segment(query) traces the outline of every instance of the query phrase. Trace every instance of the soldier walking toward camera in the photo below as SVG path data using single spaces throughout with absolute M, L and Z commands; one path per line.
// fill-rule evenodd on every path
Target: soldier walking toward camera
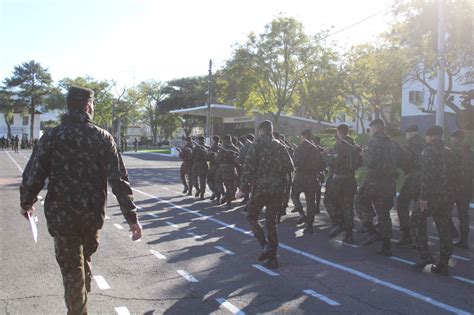
M 230 135 L 225 135 L 223 138 L 223 144 L 222 148 L 220 148 L 216 158 L 218 165 L 218 171 L 217 171 L 222 182 L 219 193 L 224 198 L 219 202 L 222 204 L 226 203 L 229 210 L 232 207 L 231 202 L 235 198 L 235 194 L 237 190 L 238 184 L 238 179 L 236 167 L 237 167 L 237 159 L 239 152 L 237 147 L 232 144 Z M 222 183 L 225 187 L 225 192 L 222 186 Z
M 367 239 L 363 245 L 369 244 L 375 241 L 380 237 L 382 241 L 382 246 L 376 253 L 386 256 L 391 256 L 391 233 L 392 226 L 391 222 L 390 211 L 394 204 L 394 199 L 396 191 L 394 174 L 397 167 L 396 155 L 393 149 L 394 145 L 391 139 L 384 131 L 384 122 L 380 119 L 376 119 L 370 123 L 370 129 L 371 137 L 369 141 L 367 150 L 364 153 L 364 162 L 367 167 L 367 175 L 359 191 L 359 206 L 361 211 L 365 213 L 361 219 L 369 234 Z M 378 232 L 375 228 L 372 221 L 372 213 L 376 213 L 378 220 Z
M 245 161 L 246 156 L 256 137 L 252 134 L 247 134 L 245 138 L 246 138 L 246 142 L 245 143 L 240 150 L 238 158 L 238 162 L 241 166 L 242 167 Z M 247 205 L 249 200 L 250 195 L 249 197 L 250 186 L 246 191 L 243 201 L 240 203 Z M 240 182 L 241 177 L 241 173 L 239 179 Z M 246 209 L 247 211 L 247 206 Z
M 47 131 L 30 158 L 23 174 L 23 180 L 20 188 L 21 202 L 21 214 L 27 218 L 35 210 L 33 205 L 37 200 L 37 196 L 43 187 L 46 179 L 49 179 L 48 190 L 44 206 L 48 229 L 54 240 L 56 258 L 61 270 L 65 292 L 65 300 L 69 314 L 87 314 L 87 298 L 91 283 L 91 256 L 98 248 L 98 230 L 102 228 L 104 220 L 108 181 L 119 203 L 123 214 L 131 229 L 133 241 L 141 237 L 141 227 L 138 222 L 133 197 L 126 170 L 112 136 L 106 131 L 92 124 L 94 107 L 92 90 L 72 86 L 68 91 L 67 101 L 68 113 L 64 116 L 60 125 Z
M 401 188 L 400 193 L 397 199 L 397 212 L 402 235 L 396 246 L 403 246 L 412 244 L 412 239 L 410 229 L 410 217 L 409 206 L 411 201 L 417 202 L 419 199 L 420 190 L 421 170 L 420 160 L 421 154 L 427 144 L 420 135 L 418 126 L 412 125 L 407 128 L 406 131 L 407 144 L 404 150 L 405 156 L 402 168 L 406 175 L 405 182 Z
M 191 170 L 192 177 L 192 181 L 197 190 L 194 197 L 200 197 L 200 200 L 204 200 L 204 196 L 206 189 L 206 179 L 208 171 L 208 166 L 207 161 L 208 153 L 204 143 L 205 138 L 202 136 L 197 137 L 198 143 L 193 147 L 192 152 L 192 172 Z
M 419 205 L 412 215 L 412 223 L 417 234 L 417 247 L 420 253 L 421 257 L 420 261 L 415 265 L 415 268 L 423 268 L 429 264 L 433 264 L 434 260 L 429 250 L 427 235 L 427 217 L 432 216 L 437 228 L 440 240 L 440 257 L 439 263 L 431 267 L 431 272 L 444 275 L 448 275 L 448 264 L 452 251 L 452 233 L 451 229 L 452 223 L 451 211 L 454 199 L 458 189 L 457 181 L 459 180 L 461 170 L 452 151 L 446 147 L 442 139 L 443 135 L 443 128 L 439 126 L 434 126 L 427 130 L 426 135 L 427 146 L 424 150 L 421 156 L 421 185 Z
M 192 195 L 192 178 L 191 174 L 192 166 L 192 151 L 193 145 L 190 137 L 186 137 L 186 145 L 180 150 L 179 154 L 179 158 L 183 161 L 180 168 L 180 176 L 182 183 L 184 187 L 183 194 Z
M 326 189 L 326 193 L 333 196 L 333 206 L 328 209 L 328 214 L 332 208 L 331 219 L 334 226 L 328 237 L 333 237 L 343 231 L 345 232 L 343 242 L 353 245 L 353 239 L 354 203 L 354 197 L 356 193 L 357 187 L 355 176 L 355 171 L 363 165 L 362 160 L 361 151 L 352 138 L 348 136 L 349 128 L 346 124 L 342 124 L 337 127 L 336 143 L 329 155 L 331 162 L 331 175 L 328 179 Z
M 292 185 L 291 194 L 291 198 L 296 210 L 300 213 L 300 219 L 297 223 L 301 223 L 305 222 L 304 234 L 313 234 L 313 228 L 314 218 L 316 211 L 316 195 L 318 190 L 320 190 L 320 185 L 318 181 L 318 175 L 325 166 L 324 160 L 318 148 L 314 146 L 311 141 L 313 137 L 311 130 L 307 129 L 301 132 L 301 144 L 297 146 L 294 152 L 293 159 L 296 170 L 295 176 Z M 303 210 L 303 206 L 300 200 L 300 194 L 304 193 L 306 202 L 307 212 L 306 215 Z
M 219 150 L 220 142 L 220 137 L 216 135 L 213 138 L 213 142 L 209 151 L 208 155 L 209 167 L 209 171 L 207 177 L 207 182 L 208 186 L 212 193 L 210 200 L 219 199 L 220 197 L 217 187 L 216 180 L 217 179 L 216 175 L 219 165 L 216 160 L 217 154 Z
M 452 150 L 456 158 L 457 163 L 461 166 L 461 177 L 458 179 L 460 188 L 457 192 L 454 199 L 458 215 L 459 223 L 460 236 L 459 240 L 454 243 L 455 246 L 460 248 L 467 249 L 468 247 L 469 219 L 469 207 L 472 196 L 472 190 L 473 186 L 472 183 L 474 175 L 474 154 L 467 143 L 464 142 L 464 132 L 461 130 L 455 130 L 451 135 Z M 454 225 L 451 229 L 457 229 Z
M 247 217 L 251 226 L 252 230 L 262 249 L 262 253 L 258 258 L 259 261 L 266 261 L 266 265 L 271 268 L 278 268 L 277 253 L 278 242 L 277 227 L 277 216 L 282 203 L 283 193 L 288 181 L 287 174 L 294 169 L 293 162 L 286 148 L 278 141 L 273 136 L 273 124 L 269 120 L 261 122 L 258 128 L 259 136 L 248 152 L 243 169 L 239 195 L 241 198 L 251 184 L 252 189 L 250 202 Z M 266 218 L 267 236 L 266 236 L 259 222 L 259 217 L 263 207 L 266 207 Z

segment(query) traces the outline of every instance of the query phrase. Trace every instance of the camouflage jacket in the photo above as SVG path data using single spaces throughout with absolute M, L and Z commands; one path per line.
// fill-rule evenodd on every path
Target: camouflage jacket
M 179 152 L 179 156 L 183 161 L 183 163 L 191 165 L 192 163 L 192 148 L 193 148 L 192 144 L 187 143 Z
M 436 140 L 426 146 L 422 153 L 420 160 L 421 168 L 421 188 L 420 199 L 438 203 L 443 202 L 452 202 L 459 188 L 459 179 L 461 175 L 461 168 L 454 154 L 451 149 L 447 148 L 442 140 Z
M 325 167 L 325 162 L 319 150 L 310 144 L 305 141 L 296 147 L 294 151 L 293 158 L 294 164 L 296 169 L 296 173 L 295 178 L 302 177 L 307 177 L 314 178 L 316 181 L 319 174 Z
M 458 144 L 454 144 L 451 148 L 453 152 L 456 159 L 456 163 L 461 166 L 461 177 L 457 180 L 459 180 L 460 186 L 457 194 L 455 197 L 456 200 L 471 200 L 472 196 L 473 181 L 474 173 L 474 153 L 467 144 L 462 143 Z
M 37 200 L 37 196 L 45 184 L 45 180 L 49 179 L 44 207 L 49 231 L 51 235 L 75 233 L 80 233 L 85 230 L 91 230 L 100 229 L 103 225 L 105 208 L 107 196 L 107 180 L 111 186 L 125 218 L 129 224 L 137 223 L 136 207 L 133 201 L 133 194 L 128 179 L 128 175 L 113 138 L 108 132 L 92 124 L 90 115 L 84 112 L 72 111 L 64 116 L 60 125 L 47 131 L 40 140 L 36 149 L 30 158 L 23 174 L 23 179 L 20 189 L 21 207 L 25 209 L 31 207 Z
M 406 162 L 403 168 L 407 174 L 418 174 L 421 170 L 420 160 L 421 154 L 426 146 L 426 144 L 420 135 L 416 135 L 408 140 L 406 147 L 405 145 Z
M 294 170 L 293 161 L 285 147 L 271 135 L 263 135 L 254 142 L 247 153 L 242 172 L 240 189 L 244 191 L 249 184 L 253 185 L 253 191 L 254 195 L 270 193 L 283 193 L 288 184 L 288 173 Z
M 332 171 L 335 176 L 339 176 L 352 177 L 355 175 L 355 169 L 358 167 L 356 159 L 355 154 L 353 154 L 353 149 L 346 143 L 342 141 L 338 140 L 334 146 L 333 150 L 331 152 L 334 158 L 332 165 Z M 356 145 L 354 140 L 350 137 L 344 135 L 344 140 L 352 145 Z
M 221 172 L 222 176 L 228 177 L 237 175 L 236 170 L 237 164 L 238 166 L 237 160 L 239 149 L 232 144 L 224 144 L 222 149 L 220 149 L 216 157 L 216 161 L 219 165 L 219 172 Z
M 249 150 L 252 145 L 253 144 L 249 141 L 247 141 L 240 149 L 238 160 L 239 163 L 243 165 L 245 161 L 246 156 Z

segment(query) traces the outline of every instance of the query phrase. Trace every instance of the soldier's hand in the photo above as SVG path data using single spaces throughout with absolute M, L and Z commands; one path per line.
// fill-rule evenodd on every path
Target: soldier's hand
M 130 230 L 132 233 L 132 240 L 135 241 L 141 238 L 142 230 L 142 226 L 138 223 L 136 224 L 131 224 L 130 226 Z
M 33 214 L 36 210 L 33 206 L 31 208 L 24 210 L 26 209 L 21 208 L 20 210 L 20 214 L 28 220 L 28 214 L 32 216 Z
M 240 189 L 236 194 L 235 198 L 238 199 L 240 199 L 244 197 L 244 194 Z
M 427 209 L 427 201 L 425 200 L 420 200 L 419 203 L 420 207 L 420 211 L 423 212 L 425 212 Z

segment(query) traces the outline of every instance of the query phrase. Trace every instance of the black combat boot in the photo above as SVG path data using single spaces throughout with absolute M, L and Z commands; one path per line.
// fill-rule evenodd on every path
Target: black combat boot
M 303 234 L 312 234 L 314 233 L 314 229 L 312 223 L 311 225 L 307 224 L 303 231 Z
M 189 187 L 185 186 L 183 192 L 183 194 L 186 194 L 188 192 L 188 188 Z
M 271 269 L 278 269 L 279 267 L 278 261 L 276 256 L 277 255 L 273 254 L 273 257 L 269 258 L 265 264 L 265 266 Z
M 454 243 L 453 245 L 459 248 L 466 249 L 468 249 L 468 238 L 467 234 L 461 233 L 461 236 L 459 240 L 455 242 Z
M 219 204 L 222 204 L 220 205 L 227 203 L 227 194 L 225 194 L 223 198 L 220 199 Z
M 335 224 L 329 233 L 328 236 L 332 238 L 333 237 L 337 236 L 339 234 L 343 231 L 343 229 L 340 224 Z
M 350 245 L 354 244 L 352 229 L 347 229 L 345 233 L 345 235 L 342 241 L 343 243 L 348 244 L 352 244 Z
M 205 200 L 204 193 L 201 193 L 200 196 L 199 200 Z
M 435 265 L 432 265 L 431 268 L 431 272 L 433 273 L 442 275 L 446 276 L 450 275 L 448 273 L 448 268 L 446 264 L 439 263 Z
M 195 197 L 199 197 L 200 195 L 200 190 L 198 189 L 195 194 Z
M 298 220 L 296 224 L 298 225 L 304 223 L 306 221 L 306 217 L 304 213 L 303 213 Z
M 227 201 L 226 207 L 228 210 L 232 209 L 232 205 L 231 201 Z
M 432 264 L 436 263 L 435 262 L 434 258 L 431 255 L 423 258 L 422 258 L 414 265 L 412 266 L 416 269 L 422 269 L 426 266 Z
M 262 251 L 260 255 L 257 259 L 259 262 L 264 261 L 270 258 L 272 254 L 268 245 L 267 243 L 262 249 Z
M 210 197 L 211 202 L 212 201 L 215 200 L 216 196 L 217 195 L 213 192 L 211 196 Z
M 362 243 L 362 245 L 369 245 L 379 240 L 379 235 L 372 222 L 366 222 L 368 223 L 364 223 L 364 226 L 367 230 L 368 235 L 366 239 Z
M 402 235 L 400 239 L 396 244 L 397 247 L 402 247 L 412 245 L 413 243 L 409 232 L 402 232 Z
M 389 257 L 392 256 L 391 245 L 391 241 L 389 240 L 383 240 L 381 248 L 377 251 L 377 254 Z
M 295 206 L 291 211 L 291 213 L 301 213 L 303 209 L 301 208 L 303 207 L 297 207 Z

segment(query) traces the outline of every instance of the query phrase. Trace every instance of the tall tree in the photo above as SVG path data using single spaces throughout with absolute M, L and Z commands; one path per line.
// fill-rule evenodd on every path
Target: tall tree
M 4 116 L 4 120 L 7 127 L 7 135 L 8 137 L 12 137 L 11 128 L 11 120 L 13 117 L 14 111 L 16 106 L 16 102 L 14 98 L 14 94 L 6 89 L 6 88 L 1 87 L 3 88 L 0 88 L 0 111 Z
M 144 110 L 144 119 L 149 126 L 150 126 L 153 138 L 153 143 L 156 145 L 159 128 L 160 119 L 163 112 L 167 112 L 161 107 L 161 103 L 167 95 L 163 93 L 163 83 L 151 80 L 149 81 L 141 82 L 138 87 L 140 91 L 143 96 Z
M 34 137 L 34 120 L 37 106 L 41 104 L 44 98 L 50 91 L 52 80 L 47 68 L 43 68 L 39 63 L 32 60 L 32 61 L 22 63 L 21 65 L 15 66 L 12 77 L 5 79 L 6 86 L 14 91 L 18 97 L 28 103 L 30 116 L 30 137 Z

